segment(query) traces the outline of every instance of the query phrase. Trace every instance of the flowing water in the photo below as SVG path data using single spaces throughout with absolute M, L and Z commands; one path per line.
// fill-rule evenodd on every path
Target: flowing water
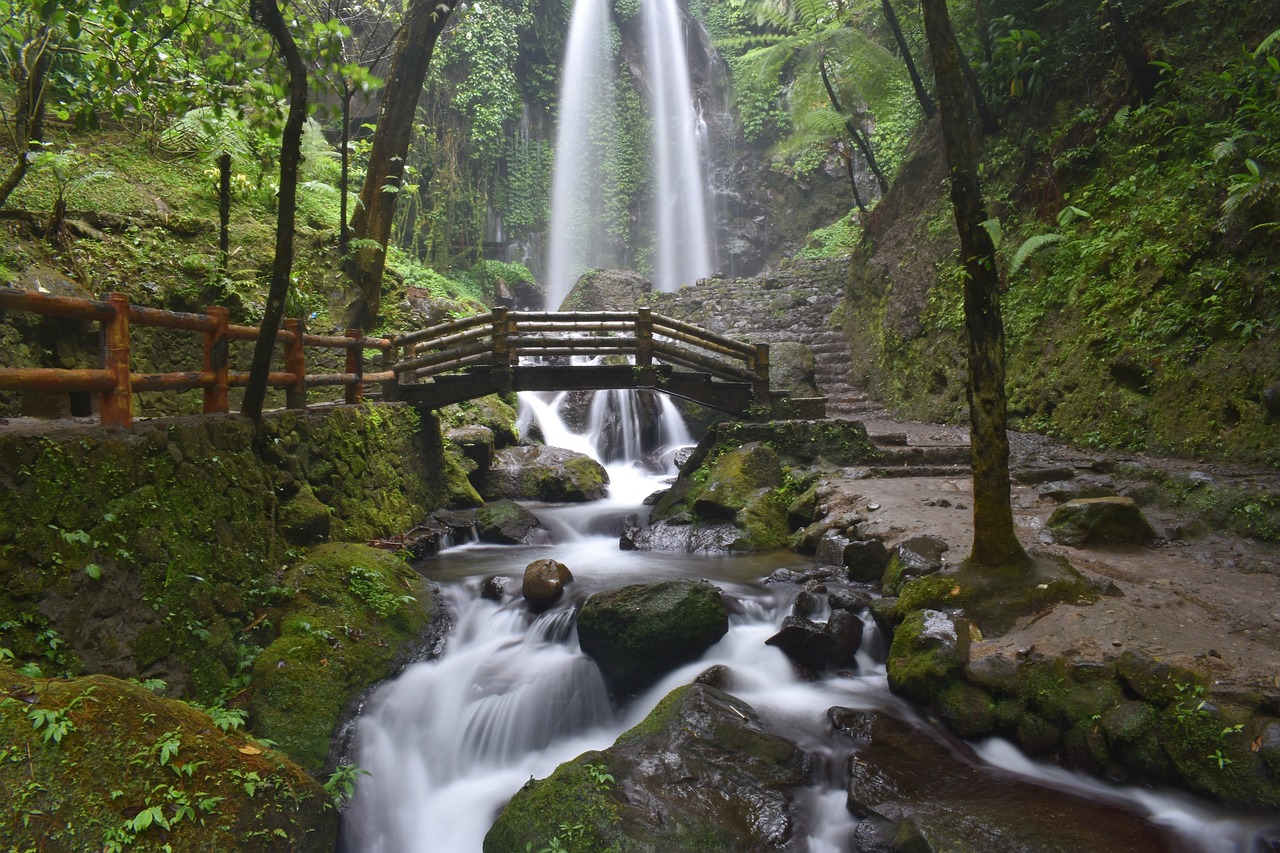
M 651 110 L 654 126 L 654 156 L 657 167 L 655 196 L 656 252 L 655 286 L 662 291 L 671 291 L 711 274 L 711 266 L 705 199 L 706 190 L 698 129 L 705 139 L 705 129 L 692 98 L 684 35 L 681 28 L 681 17 L 675 0 L 649 0 L 642 7 L 645 23 L 647 65 L 652 105 Z
M 609 157 L 621 147 L 615 81 L 618 58 L 614 45 L 618 34 L 609 21 L 610 0 L 577 0 L 573 9 L 562 68 L 551 202 L 547 275 L 544 284 L 547 310 L 557 310 L 581 273 L 591 267 L 620 268 L 631 261 L 616 235 L 609 235 L 608 223 L 626 219 L 626 213 L 614 207 L 628 202 L 612 190 L 617 166 Z M 706 130 L 692 95 L 681 12 L 675 0 L 642 0 L 645 104 L 652 126 L 652 210 L 654 285 L 667 292 L 712 273 L 706 197 L 705 160 Z
M 548 310 L 557 310 L 579 275 L 589 267 L 618 267 L 621 259 L 610 251 L 611 242 L 606 232 L 606 165 L 610 150 L 616 146 L 618 134 L 613 73 L 616 60 L 611 44 L 610 0 L 577 0 L 574 6 L 563 60 L 551 201 L 551 220 L 545 288 Z
M 621 732 L 641 721 L 665 694 L 718 663 L 733 671 L 734 692 L 814 757 L 818 781 L 801 801 L 804 815 L 797 849 L 821 853 L 845 851 L 857 822 L 845 808 L 844 769 L 852 747 L 831 736 L 825 713 L 832 705 L 878 710 L 928 729 L 911 708 L 889 693 L 883 667 L 884 644 L 869 616 L 855 674 L 801 681 L 783 653 L 764 644 L 790 611 L 797 587 L 764 585 L 761 580 L 778 567 L 811 568 L 811 559 L 789 554 L 726 557 L 619 551 L 617 542 L 622 519 L 643 513 L 642 499 L 663 482 L 626 462 L 610 465 L 611 496 L 594 504 L 563 506 L 530 505 L 552 534 L 552 544 L 526 547 L 469 545 L 451 549 L 423 563 L 419 570 L 439 585 L 453 624 L 441 658 L 414 665 L 376 691 L 355 727 L 353 761 L 366 772 L 344 816 L 343 850 L 377 853 L 479 853 L 486 830 L 507 800 L 530 778 L 545 778 L 558 765 L 588 750 L 608 748 Z M 729 633 L 697 661 L 677 669 L 648 691 L 620 707 L 611 703 L 597 666 L 578 649 L 574 625 L 575 608 L 592 593 L 627 584 L 685 577 L 707 578 L 722 589 L 731 612 Z M 1005 742 L 993 740 L 977 746 L 980 759 L 1055 790 L 1113 804 L 1175 830 L 1189 849 L 1228 853 L 1266 850 L 1257 826 L 1185 797 L 1114 787 L 1078 775 L 1032 763 Z M 545 556 L 567 563 L 575 577 L 560 605 L 535 617 L 517 593 L 525 564 Z M 556 443 L 593 452 L 600 433 L 573 434 L 558 417 L 559 398 L 527 397 L 523 414 Z M 514 579 L 502 603 L 480 598 L 481 581 L 494 574 Z

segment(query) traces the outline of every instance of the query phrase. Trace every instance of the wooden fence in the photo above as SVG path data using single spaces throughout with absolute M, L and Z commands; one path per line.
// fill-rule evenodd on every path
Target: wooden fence
M 392 368 L 400 384 L 472 366 L 487 366 L 506 371 L 519 366 L 521 357 L 542 358 L 557 356 L 632 356 L 637 367 L 648 368 L 656 360 L 706 373 L 724 381 L 749 383 L 762 401 L 768 399 L 769 377 L 768 345 L 741 342 L 647 309 L 630 312 L 522 312 L 495 307 L 489 314 L 467 317 L 396 337 L 395 344 L 405 354 Z
M 212 306 L 203 314 L 176 312 L 130 305 L 126 296 L 113 292 L 103 301 L 51 295 L 0 287 L 0 310 L 95 321 L 100 325 L 101 365 L 100 369 L 0 368 L 0 391 L 97 392 L 100 396 L 100 415 L 103 425 L 130 426 L 133 418 L 132 399 L 133 392 L 204 389 L 203 412 L 208 413 L 228 412 L 228 389 L 247 385 L 249 373 L 230 370 L 230 343 L 258 340 L 258 327 L 229 324 L 228 308 Z M 361 398 L 365 382 L 393 381 L 396 375 L 389 370 L 365 373 L 364 350 L 380 351 L 385 365 L 396 344 L 388 338 L 366 338 L 361 330 L 348 330 L 344 336 L 324 336 L 305 333 L 300 320 L 289 319 L 275 337 L 283 349 L 284 370 L 269 372 L 268 387 L 285 388 L 288 408 L 305 408 L 307 387 L 345 386 L 345 401 L 352 404 Z M 204 336 L 204 354 L 202 367 L 197 371 L 145 374 L 132 372 L 130 364 L 130 326 L 154 327 L 190 332 Z M 345 371 L 340 373 L 307 374 L 305 347 L 346 351 Z
M 283 348 L 283 370 L 268 373 L 268 387 L 285 388 L 287 408 L 305 408 L 307 388 L 342 385 L 347 404 L 362 399 L 365 383 L 382 383 L 384 400 L 400 399 L 403 387 L 466 368 L 486 368 L 508 375 L 522 370 L 521 357 L 543 360 L 558 356 L 630 356 L 638 369 L 636 387 L 647 387 L 655 361 L 696 371 L 709 381 L 735 384 L 757 402 L 769 400 L 769 346 L 744 343 L 642 308 L 635 312 L 519 312 L 497 307 L 489 313 L 471 316 L 389 338 L 368 338 L 359 330 L 348 330 L 343 337 L 307 334 L 298 319 L 287 319 L 275 339 Z M 133 393 L 143 391 L 204 390 L 204 413 L 228 412 L 228 389 L 247 385 L 249 373 L 230 370 L 230 343 L 258 340 L 259 328 L 230 324 L 228 308 L 210 306 L 203 315 L 132 306 L 123 294 L 109 294 L 105 301 L 56 296 L 0 287 L 0 310 L 95 321 L 100 325 L 101 367 L 96 369 L 0 368 L 0 391 L 92 392 L 99 394 L 102 424 L 129 427 L 133 418 Z M 203 335 L 204 361 L 199 371 L 141 374 L 131 370 L 130 326 L 156 327 Z M 345 371 L 340 373 L 307 373 L 306 347 L 346 351 Z M 548 383 L 564 389 L 595 387 L 599 379 L 586 374 L 589 368 L 559 367 Z M 365 350 L 378 352 L 380 370 L 365 372 Z M 479 383 L 473 396 L 493 392 L 485 383 Z

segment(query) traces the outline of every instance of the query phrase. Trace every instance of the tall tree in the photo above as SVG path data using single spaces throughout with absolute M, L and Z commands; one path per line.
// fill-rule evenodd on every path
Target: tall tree
M 290 96 L 288 114 L 282 135 L 274 261 L 266 306 L 255 347 L 241 412 L 256 422 L 261 418 L 277 331 L 282 320 L 292 272 L 294 232 L 297 196 L 298 170 L 301 158 L 301 139 L 307 111 L 307 67 L 275 0 L 251 0 L 250 9 L 253 19 L 271 35 L 288 68 Z
M 890 28 L 908 71 L 917 99 L 926 118 L 932 118 L 936 112 L 936 106 L 927 91 L 922 80 L 904 35 L 898 18 L 890 0 L 881 0 L 883 13 Z
M 1015 533 L 1012 516 L 1004 365 L 1004 335 L 999 298 L 999 277 L 993 241 L 982 223 L 987 220 L 978 177 L 977 147 L 959 52 L 944 0 L 921 0 L 929 46 L 933 61 L 937 97 L 950 172 L 950 188 L 965 275 L 964 312 L 967 335 L 968 389 L 974 498 L 974 537 L 969 563 L 981 566 L 1023 565 L 1029 560 Z
M 376 129 L 371 142 L 368 170 L 360 194 L 360 205 L 352 220 L 352 238 L 358 243 L 348 263 L 348 272 L 357 290 L 356 298 L 348 310 L 345 322 L 351 327 L 371 328 L 379 313 L 382 281 L 398 195 L 412 138 L 414 117 L 436 43 L 457 0 L 414 0 L 399 36 L 380 104 Z

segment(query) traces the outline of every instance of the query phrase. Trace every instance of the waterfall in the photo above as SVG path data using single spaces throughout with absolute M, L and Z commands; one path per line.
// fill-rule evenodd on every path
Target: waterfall
M 591 266 L 616 266 L 617 260 L 609 255 L 609 241 L 605 232 L 606 214 L 605 188 L 606 158 L 617 137 L 614 80 L 615 59 L 610 40 L 609 0 L 577 0 L 573 10 L 563 63 L 552 183 L 550 240 L 545 288 L 547 309 L 557 310 L 579 275 Z
M 563 64 L 553 177 L 547 275 L 544 284 L 547 310 L 557 310 L 581 273 L 591 267 L 618 267 L 623 260 L 606 230 L 610 221 L 610 172 L 606 158 L 619 140 L 619 124 L 614 86 L 617 59 L 612 48 L 608 0 L 577 0 L 573 8 Z M 670 291 L 710 274 L 712 268 L 706 198 L 705 145 L 700 143 L 701 117 L 693 99 L 681 14 L 675 0 L 642 0 L 648 110 L 652 120 L 653 202 L 652 210 L 654 282 L 659 290 Z
M 705 199 L 706 190 L 697 132 L 699 117 L 692 100 L 685 43 L 676 0 L 650 0 L 644 7 L 647 66 L 652 88 L 651 94 L 654 129 L 654 160 L 657 166 L 654 213 L 656 228 L 656 288 L 662 291 L 671 291 L 710 274 L 711 269 Z

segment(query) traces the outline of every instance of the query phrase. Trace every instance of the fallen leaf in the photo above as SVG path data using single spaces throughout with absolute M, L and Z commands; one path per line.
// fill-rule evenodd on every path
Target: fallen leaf
M 237 749 L 241 754 L 250 755 L 262 755 L 263 749 L 247 744 Z

